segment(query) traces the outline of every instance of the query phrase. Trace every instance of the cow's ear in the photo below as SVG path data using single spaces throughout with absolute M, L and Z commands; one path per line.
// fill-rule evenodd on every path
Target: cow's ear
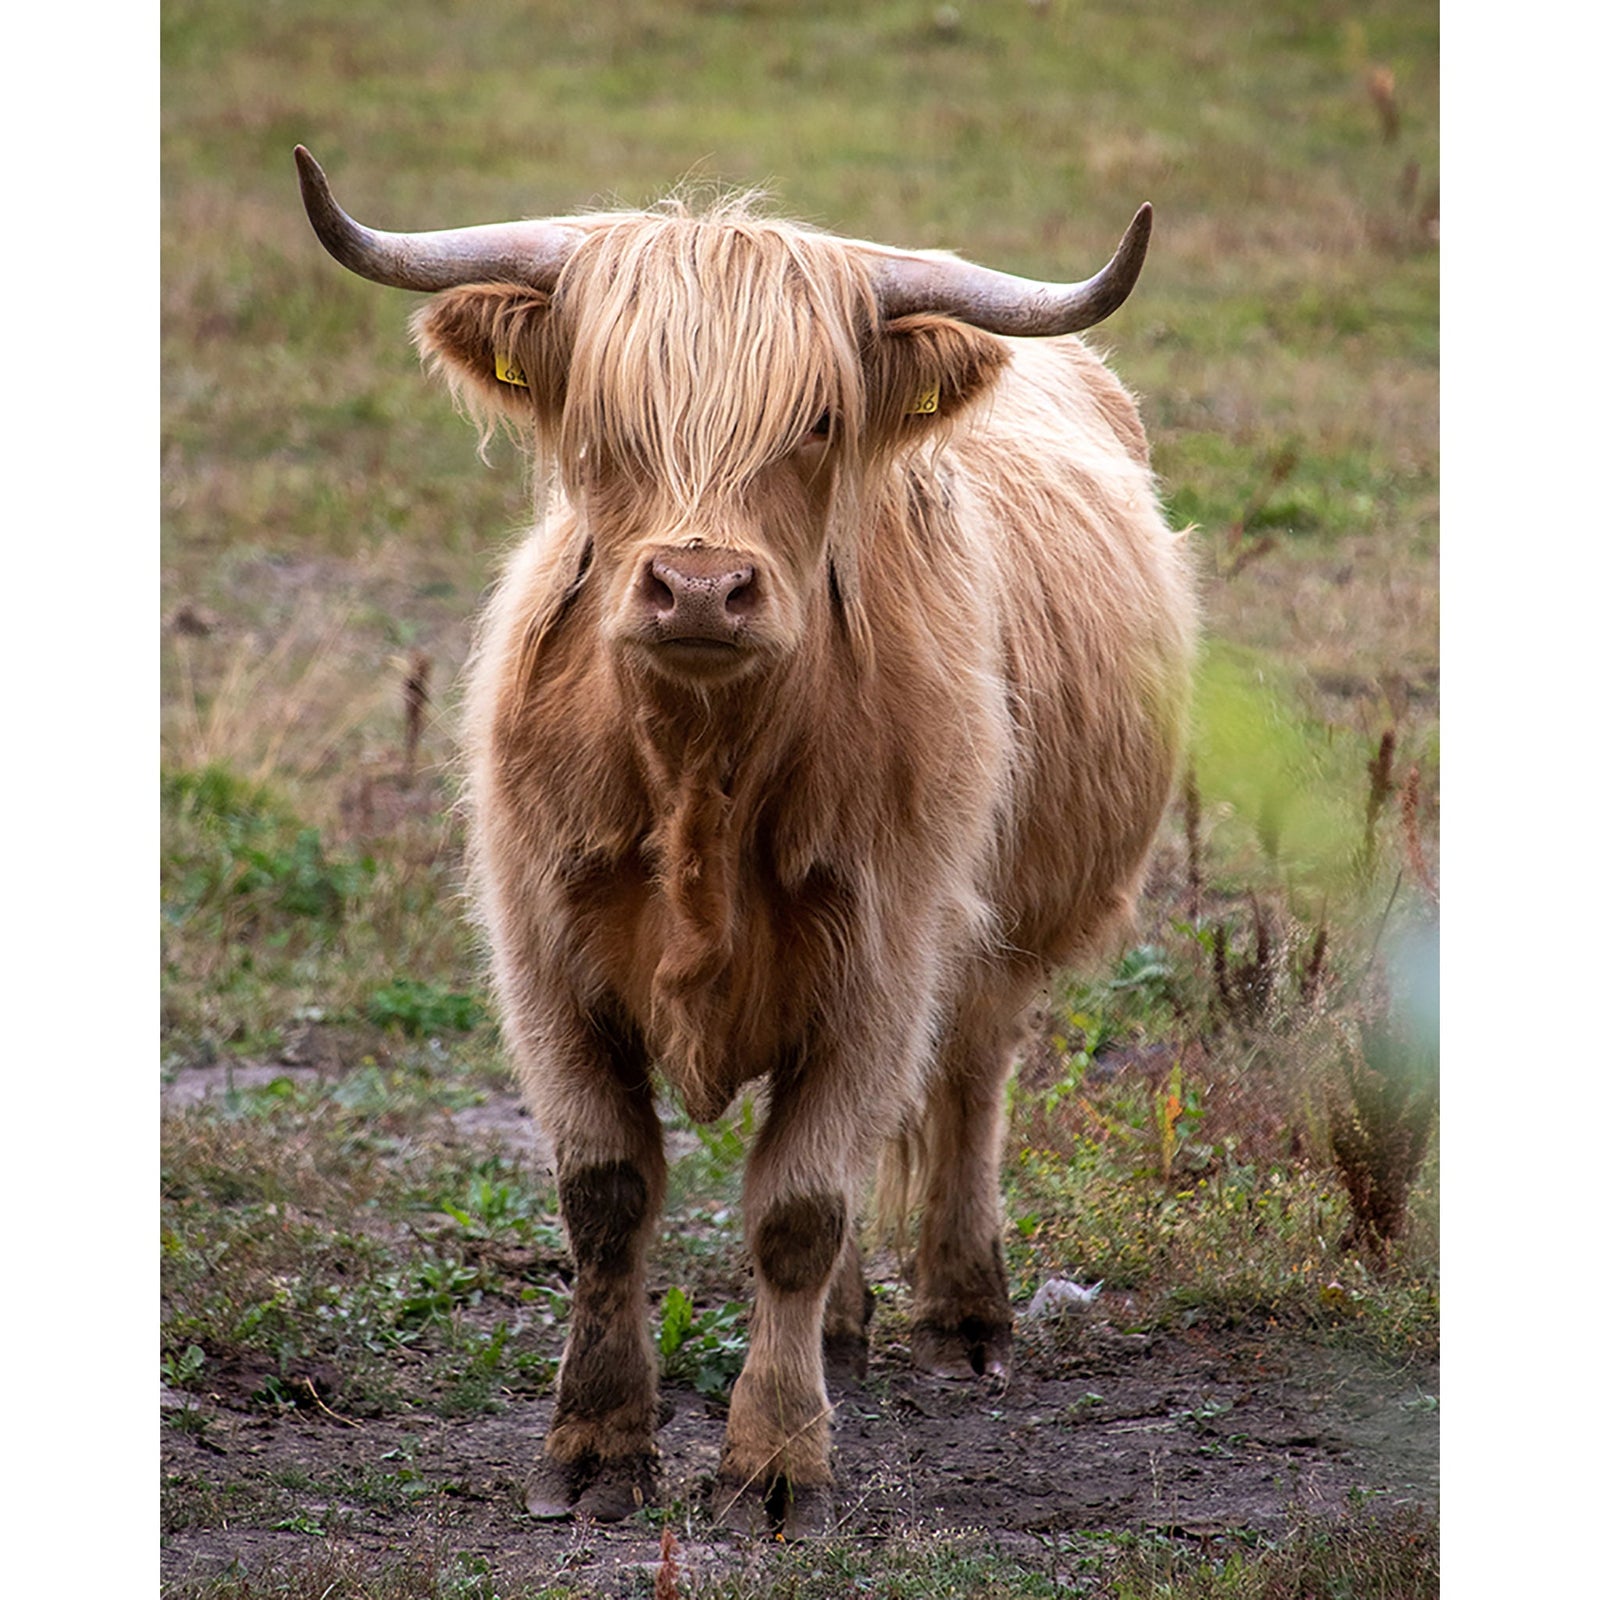
M 974 401 L 990 387 L 1009 360 L 1009 350 L 1001 338 L 948 317 L 918 314 L 887 321 L 865 353 L 865 373 L 872 412 L 871 433 L 886 444 L 936 427 Z
M 488 424 L 503 417 L 516 423 L 559 414 L 564 397 L 566 364 L 556 347 L 548 293 L 515 284 L 468 285 L 438 294 L 412 318 L 412 334 L 429 365 L 442 371 L 453 391 L 473 415 Z

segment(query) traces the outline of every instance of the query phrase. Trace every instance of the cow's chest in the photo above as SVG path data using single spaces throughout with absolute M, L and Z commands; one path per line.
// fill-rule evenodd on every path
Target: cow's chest
M 568 906 L 597 977 L 639 1028 L 653 1058 L 695 1116 L 716 1117 L 742 1083 L 771 1070 L 785 1054 L 801 1048 L 818 1019 L 834 1007 L 845 984 L 855 941 L 855 898 L 839 875 L 818 868 L 796 885 L 778 882 L 757 841 L 739 849 L 719 841 L 719 847 L 668 860 L 645 847 L 615 865 L 588 871 L 568 887 Z

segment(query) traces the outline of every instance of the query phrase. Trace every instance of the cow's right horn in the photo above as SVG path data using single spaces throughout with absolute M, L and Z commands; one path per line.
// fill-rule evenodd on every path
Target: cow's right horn
M 432 292 L 469 283 L 501 281 L 551 289 L 566 261 L 585 235 L 581 229 L 567 224 L 533 220 L 409 234 L 374 231 L 356 222 L 335 202 L 322 169 L 305 147 L 296 145 L 295 154 L 304 206 L 320 241 L 337 261 L 362 277 L 388 286 Z

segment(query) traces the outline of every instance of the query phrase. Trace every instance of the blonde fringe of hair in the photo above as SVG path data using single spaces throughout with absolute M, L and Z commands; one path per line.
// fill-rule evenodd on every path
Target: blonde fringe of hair
M 553 302 L 558 315 L 567 300 L 581 300 L 585 313 L 570 351 L 568 390 L 558 447 L 562 475 L 570 486 L 581 479 L 584 451 L 602 440 L 628 475 L 664 494 L 679 513 L 690 517 L 709 496 L 748 490 L 764 466 L 798 448 L 825 412 L 833 425 L 828 445 L 850 457 L 858 451 L 855 429 L 864 412 L 858 353 L 862 329 L 876 313 L 864 270 L 832 241 L 753 215 L 745 195 L 723 201 L 709 218 L 674 210 L 619 219 L 576 252 Z

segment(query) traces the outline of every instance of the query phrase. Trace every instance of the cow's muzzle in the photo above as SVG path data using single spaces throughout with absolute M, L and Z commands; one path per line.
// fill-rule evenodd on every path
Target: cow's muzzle
M 737 655 L 752 641 L 751 632 L 766 603 L 761 572 L 746 554 L 707 547 L 674 547 L 654 554 L 643 562 L 636 578 L 633 600 L 640 638 L 669 659 L 687 666 L 716 668 L 722 658 Z

